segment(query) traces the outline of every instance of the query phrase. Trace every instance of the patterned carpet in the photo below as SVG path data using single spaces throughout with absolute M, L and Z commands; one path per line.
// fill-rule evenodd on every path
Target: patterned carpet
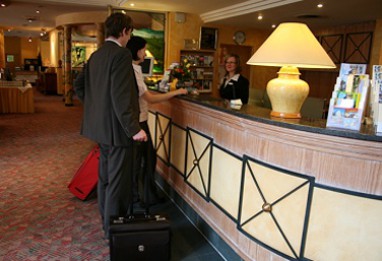
M 109 247 L 103 236 L 96 198 L 94 197 L 86 201 L 82 201 L 74 197 L 66 187 L 83 161 L 95 144 L 79 135 L 82 116 L 82 107 L 76 98 L 73 107 L 65 107 L 61 96 L 44 95 L 35 91 L 35 100 L 36 114 L 0 114 L 0 254 L 0 261 L 28 261 L 32 260 L 67 261 L 79 260 L 84 261 L 109 261 Z M 224 260 L 171 200 L 167 199 L 163 203 L 156 205 L 151 208 L 152 213 L 166 213 L 170 219 L 172 236 L 171 241 L 171 261 L 217 261 Z M 204 230 L 209 231 L 201 219 L 196 219 L 198 223 Z M 182 203 L 185 209 L 186 204 Z
M 73 175 L 94 144 L 88 140 L 79 135 L 80 124 L 82 115 L 82 109 L 76 99 L 73 107 L 65 107 L 60 96 L 45 96 L 35 91 L 35 98 L 36 114 L 0 114 L 0 260 L 12 261 L 17 260 L 57 260 L 61 261 L 70 260 L 109 260 L 109 250 L 107 242 L 102 238 L 103 234 L 97 206 L 96 199 L 83 202 L 75 198 L 69 193 L 67 186 Z

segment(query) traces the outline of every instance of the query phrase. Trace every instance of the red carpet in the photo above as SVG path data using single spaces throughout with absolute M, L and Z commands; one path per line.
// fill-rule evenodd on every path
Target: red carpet
M 109 260 L 109 250 L 106 241 L 102 238 L 103 234 L 97 206 L 96 199 L 83 202 L 75 198 L 69 193 L 67 186 L 75 172 L 95 144 L 79 135 L 82 113 L 82 107 L 76 99 L 73 107 L 65 107 L 61 96 L 46 96 L 35 92 L 35 98 L 36 114 L 0 114 L 0 260 L 12 261 L 17 260 Z

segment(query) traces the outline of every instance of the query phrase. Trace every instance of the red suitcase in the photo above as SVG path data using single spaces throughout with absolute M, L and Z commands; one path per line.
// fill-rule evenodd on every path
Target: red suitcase
M 94 191 L 97 185 L 98 179 L 99 159 L 100 151 L 98 146 L 95 146 L 85 159 L 75 174 L 68 186 L 70 192 L 78 198 L 82 200 L 86 200 L 90 194 Z

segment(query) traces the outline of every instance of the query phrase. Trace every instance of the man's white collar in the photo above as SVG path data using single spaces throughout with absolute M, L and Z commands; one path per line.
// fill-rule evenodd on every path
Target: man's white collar
M 115 43 L 121 47 L 123 46 L 117 41 L 118 40 L 113 37 L 109 37 L 104 40 L 106 41 L 110 41 Z

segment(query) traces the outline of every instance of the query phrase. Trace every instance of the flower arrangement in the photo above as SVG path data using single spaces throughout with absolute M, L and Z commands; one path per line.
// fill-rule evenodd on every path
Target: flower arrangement
M 171 73 L 172 78 L 175 78 L 182 82 L 189 81 L 191 78 L 191 73 L 190 68 L 191 64 L 189 63 L 188 59 L 183 59 L 181 63 L 176 65 L 172 68 Z

